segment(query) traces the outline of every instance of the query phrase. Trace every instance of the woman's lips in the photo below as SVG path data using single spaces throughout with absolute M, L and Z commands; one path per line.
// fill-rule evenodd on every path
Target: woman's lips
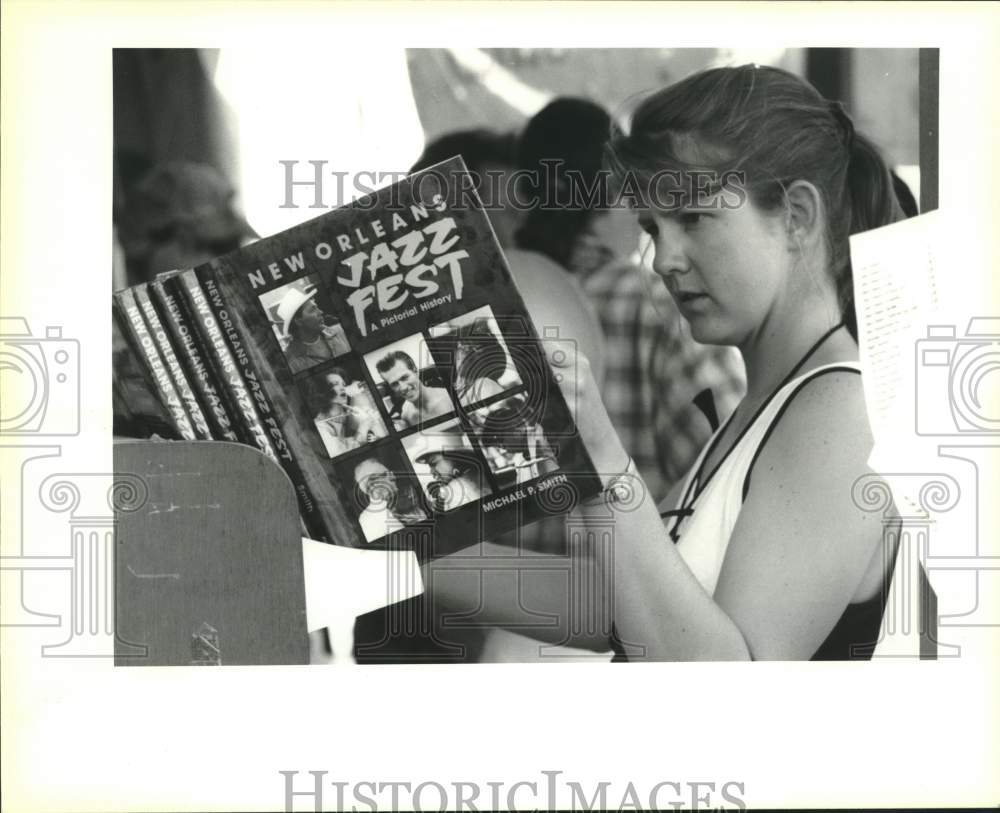
M 709 298 L 707 294 L 696 292 L 685 292 L 681 291 L 674 294 L 676 302 L 683 308 L 688 308 L 697 307 L 708 302 Z
M 707 303 L 709 299 L 708 295 L 702 292 L 694 291 L 687 291 L 678 289 L 676 282 L 672 277 L 666 277 L 664 282 L 668 290 L 679 306 L 683 308 L 696 307 L 703 303 Z

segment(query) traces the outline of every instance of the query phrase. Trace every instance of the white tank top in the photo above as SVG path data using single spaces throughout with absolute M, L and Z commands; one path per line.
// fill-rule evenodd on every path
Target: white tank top
M 754 461 L 764 441 L 791 397 L 811 379 L 831 370 L 860 371 L 858 362 L 837 362 L 818 367 L 793 379 L 779 389 L 747 428 L 713 473 L 700 471 L 706 457 L 714 447 L 726 424 L 720 427 L 702 451 L 685 479 L 679 509 L 692 508 L 693 513 L 680 519 L 669 517 L 665 520 L 668 529 L 680 534 L 676 549 L 709 595 L 714 595 L 720 572 L 732 533 L 744 501 L 744 487 Z M 708 476 L 707 485 L 695 485 L 694 480 L 699 475 L 702 484 Z

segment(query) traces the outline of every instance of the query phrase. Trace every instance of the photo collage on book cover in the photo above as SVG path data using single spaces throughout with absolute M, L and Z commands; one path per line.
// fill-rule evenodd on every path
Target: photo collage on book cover
M 359 524 L 367 542 L 374 542 L 406 526 L 432 522 L 437 517 L 558 470 L 558 445 L 543 433 L 544 387 L 530 385 L 545 379 L 534 344 L 520 317 L 497 318 L 491 306 L 471 303 L 468 311 L 364 353 L 355 352 L 318 273 L 261 294 L 259 299 L 315 425 L 318 441 L 312 445 L 329 460 L 328 472 Z M 319 336 L 312 342 L 303 341 L 302 334 Z

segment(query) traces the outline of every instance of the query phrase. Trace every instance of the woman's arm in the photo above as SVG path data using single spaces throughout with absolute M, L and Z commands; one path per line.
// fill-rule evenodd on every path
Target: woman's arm
M 680 660 L 770 658 L 808 658 L 825 638 L 856 591 L 881 535 L 881 525 L 851 502 L 852 484 L 865 472 L 871 440 L 857 375 L 826 375 L 804 388 L 786 411 L 756 463 L 750 494 L 740 515 L 713 599 L 695 578 L 670 539 L 653 503 L 647 497 L 629 510 L 614 512 L 614 550 L 602 558 L 605 580 L 614 595 L 614 618 L 619 635 L 637 658 Z M 583 360 L 560 370 L 568 399 L 577 405 L 578 424 L 598 467 L 608 474 L 624 471 L 627 458 L 607 420 Z M 586 509 L 587 516 L 606 518 L 607 507 Z
M 434 601 L 436 613 L 473 613 L 478 624 L 504 628 L 553 645 L 563 644 L 604 652 L 610 649 L 611 611 L 594 557 L 584 548 L 575 548 L 566 553 L 536 553 L 524 547 L 488 541 L 467 550 L 426 563 L 421 568 L 425 589 Z M 563 517 L 554 517 L 532 525 L 527 529 L 560 541 L 564 534 Z M 436 620 L 447 625 L 447 617 Z
M 755 659 L 809 659 L 827 636 L 860 586 L 882 539 L 881 517 L 861 509 L 851 498 L 856 479 L 871 472 L 866 463 L 873 443 L 865 410 L 860 375 L 839 372 L 821 375 L 800 390 L 781 418 L 754 465 L 749 492 L 738 519 L 725 558 L 715 594 L 719 606 L 737 623 Z

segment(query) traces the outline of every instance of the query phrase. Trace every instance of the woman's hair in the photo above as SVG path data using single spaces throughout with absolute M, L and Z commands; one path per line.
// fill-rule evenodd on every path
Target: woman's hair
M 305 386 L 308 401 L 314 411 L 319 412 L 327 410 L 334 392 L 332 387 L 327 380 L 327 376 L 334 374 L 339 375 L 345 385 L 351 382 L 351 379 L 344 369 L 338 366 L 334 366 L 323 371 L 321 375 L 308 378 Z
M 529 121 L 519 139 L 517 150 L 518 168 L 531 173 L 537 182 L 528 184 L 525 196 L 534 203 L 515 235 L 517 247 L 542 253 L 567 269 L 574 245 L 589 226 L 595 214 L 593 207 L 571 199 L 571 190 L 585 193 L 601 180 L 603 151 L 611 130 L 611 117 L 601 106 L 583 99 L 564 97 L 552 101 Z M 567 170 L 578 174 L 575 184 L 568 179 Z
M 770 212 L 786 205 L 786 187 L 795 180 L 809 180 L 821 194 L 826 214 L 826 244 L 843 316 L 853 336 L 857 336 L 848 236 L 896 221 L 902 217 L 888 169 L 872 142 L 855 131 L 853 123 L 840 103 L 827 100 L 806 81 L 775 67 L 747 65 L 733 68 L 715 68 L 693 75 L 646 98 L 633 113 L 629 134 L 615 131 L 605 154 L 612 171 L 622 179 L 628 172 L 644 183 L 660 170 L 685 173 L 694 170 L 738 171 L 752 202 Z M 693 141 L 706 159 L 695 166 L 677 157 L 678 149 Z
M 323 371 L 322 376 L 324 382 L 329 388 L 328 376 L 332 375 L 336 375 L 340 377 L 344 385 L 350 384 L 354 379 L 347 373 L 345 369 L 339 366 L 333 366 Z

